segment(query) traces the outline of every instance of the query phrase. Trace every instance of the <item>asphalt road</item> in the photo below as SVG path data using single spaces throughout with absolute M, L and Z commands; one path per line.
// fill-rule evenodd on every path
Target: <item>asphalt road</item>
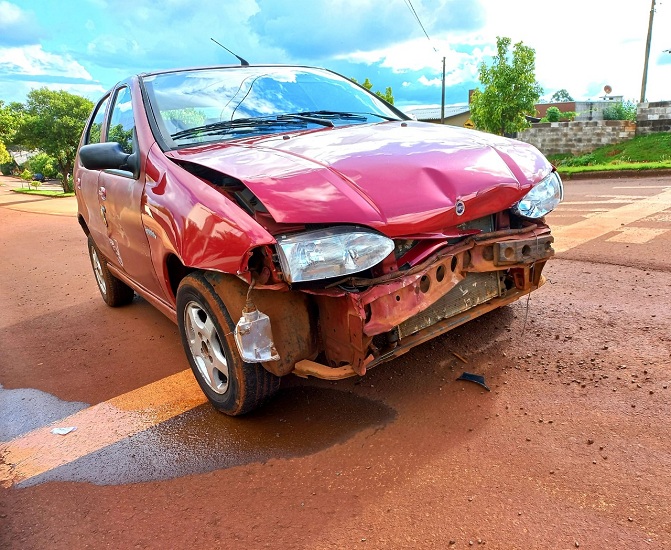
M 0 547 L 5 548 L 459 548 L 671 548 L 671 447 L 667 420 L 671 412 L 671 183 L 670 177 L 568 181 L 565 201 L 551 217 L 558 253 L 545 270 L 549 283 L 526 300 L 485 316 L 358 378 L 335 383 L 287 378 L 273 403 L 248 417 L 233 419 L 215 413 L 205 402 L 187 368 L 175 326 L 140 298 L 127 308 L 107 309 L 97 292 L 72 199 L 37 199 L 0 191 Z M 485 375 L 492 392 L 456 378 L 465 370 Z M 66 435 L 51 434 L 53 427 L 77 429 Z

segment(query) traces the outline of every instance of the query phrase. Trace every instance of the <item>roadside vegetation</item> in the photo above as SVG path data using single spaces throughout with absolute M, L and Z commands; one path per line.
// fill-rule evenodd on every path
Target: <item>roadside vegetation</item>
M 80 136 L 93 105 L 88 99 L 63 91 L 52 91 L 45 88 L 30 90 L 25 104 L 15 103 L 6 104 L 0 100 L 0 170 L 5 175 L 19 175 L 33 187 L 32 179 L 34 175 L 40 179 L 57 178 L 60 182 L 64 193 L 73 192 L 72 171 Z M 29 152 L 31 159 L 19 166 L 9 152 Z
M 671 133 L 662 132 L 645 136 L 640 136 L 619 144 L 602 147 L 584 155 L 576 156 L 569 153 L 549 155 L 548 159 L 557 166 L 559 173 L 568 175 L 585 172 L 596 172 L 620 170 L 634 170 L 671 169 Z

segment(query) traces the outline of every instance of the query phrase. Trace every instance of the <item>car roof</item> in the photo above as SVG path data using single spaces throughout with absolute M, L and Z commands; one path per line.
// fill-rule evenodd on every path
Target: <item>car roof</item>
M 142 78 L 151 76 L 181 72 L 206 70 L 221 69 L 251 68 L 274 67 L 281 68 L 314 69 L 334 72 L 326 68 L 304 65 L 272 64 L 262 64 L 256 64 L 242 65 L 238 64 L 234 65 L 215 65 L 197 66 L 160 70 L 141 73 L 137 75 Z

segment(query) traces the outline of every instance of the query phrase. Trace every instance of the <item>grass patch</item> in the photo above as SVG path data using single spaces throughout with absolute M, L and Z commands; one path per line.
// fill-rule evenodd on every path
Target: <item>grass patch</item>
M 64 197 L 71 197 L 76 194 L 73 192 L 66 192 L 55 190 L 28 189 L 28 188 L 19 188 L 11 190 L 16 193 L 42 196 L 59 198 Z
M 666 169 L 671 167 L 671 133 L 661 133 L 636 137 L 626 142 L 602 147 L 584 155 L 576 156 L 565 154 L 549 155 L 548 159 L 558 168 L 559 172 L 567 174 L 592 171 Z
M 578 166 L 558 166 L 558 172 L 562 175 L 569 175 L 578 173 L 593 172 L 620 171 L 625 170 L 640 171 L 660 169 L 671 169 L 671 161 L 665 161 L 666 162 L 632 163 L 604 164 L 600 165 Z

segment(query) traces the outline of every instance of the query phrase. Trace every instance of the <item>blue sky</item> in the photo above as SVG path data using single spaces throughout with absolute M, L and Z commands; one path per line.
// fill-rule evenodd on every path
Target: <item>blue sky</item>
M 117 82 L 133 73 L 167 68 L 237 63 L 236 59 L 209 40 L 211 36 L 252 63 L 293 63 L 323 66 L 359 80 L 369 77 L 377 90 L 392 86 L 398 107 L 440 104 L 441 57 L 446 57 L 447 73 L 446 103 L 467 102 L 468 89 L 477 86 L 477 67 L 495 52 L 496 35 L 507 36 L 536 49 L 536 75 L 547 96 L 564 87 L 577 99 L 594 99 L 603 94 L 603 85 L 610 85 L 616 95 L 638 100 L 650 6 L 650 0 L 565 0 L 556 3 L 539 0 L 410 0 L 432 41 L 428 41 L 409 8 L 409 0 L 133 0 L 0 0 L 0 101 L 24 101 L 29 89 L 43 86 L 66 90 L 95 99 Z M 648 83 L 648 100 L 671 100 L 671 54 L 663 52 L 671 47 L 671 0 L 657 1 Z

